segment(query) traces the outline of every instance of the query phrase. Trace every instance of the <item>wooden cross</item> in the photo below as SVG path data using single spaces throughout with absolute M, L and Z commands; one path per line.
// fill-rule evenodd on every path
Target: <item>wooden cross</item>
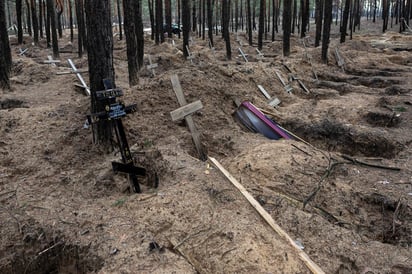
M 81 87 L 86 91 L 87 95 L 91 96 L 91 92 L 83 78 L 79 71 L 76 67 L 71 59 L 68 59 L 68 62 L 72 69 L 75 73 L 77 77 L 80 81 L 82 85 L 79 87 Z
M 193 119 L 191 115 L 196 111 L 197 111 L 203 108 L 201 101 L 196 101 L 192 103 L 188 104 L 187 103 L 183 93 L 182 88 L 180 84 L 178 76 L 175 74 L 171 76 L 172 86 L 178 100 L 179 104 L 181 107 L 175 110 L 170 113 L 173 121 L 176 121 L 181 119 L 185 119 L 187 125 L 191 133 L 192 137 L 194 143 L 200 159 L 203 161 L 207 160 L 207 155 L 201 143 L 199 133 L 196 128 Z
M 157 76 L 155 74 L 155 68 L 159 67 L 158 66 L 158 64 L 156 63 L 153 64 L 151 59 L 151 55 L 148 55 L 149 65 L 147 67 L 148 70 L 151 70 L 153 76 Z
M 258 49 L 256 47 L 256 50 L 258 54 L 257 60 L 258 59 L 260 61 L 262 61 L 264 57 L 263 53 Z
M 293 89 L 289 84 L 286 84 L 286 83 L 281 76 L 278 71 L 275 70 L 275 73 L 278 78 L 282 84 L 286 92 L 290 93 L 294 90 Z
M 285 64 L 283 64 L 287 70 L 291 73 L 290 76 L 291 76 L 291 80 L 297 80 L 297 81 L 301 87 L 306 93 L 310 93 L 310 91 L 308 89 L 301 80 L 297 77 L 295 75 L 289 67 Z
M 248 60 L 246 56 L 242 50 L 243 49 L 239 48 L 238 49 L 241 55 L 247 64 Z
M 335 51 L 335 56 L 338 66 L 341 67 L 341 68 L 344 73 L 344 68 L 345 62 L 340 55 L 339 52 L 338 48 L 336 46 Z
M 44 61 L 43 62 L 43 63 L 48 64 L 50 64 L 54 67 L 56 67 L 56 63 L 60 63 L 60 60 L 53 60 L 52 56 L 50 55 L 47 56 L 48 60 Z
M 277 107 L 281 102 L 277 97 L 272 98 L 263 87 L 262 85 L 258 85 L 258 87 L 262 94 L 269 100 L 268 103 L 269 105 L 273 107 Z
M 188 54 L 187 59 L 188 60 L 190 60 L 193 65 L 193 60 L 194 56 L 193 55 L 190 51 L 188 46 L 186 44 L 186 49 Z
M 24 50 L 20 48 L 19 51 L 20 52 L 19 55 L 21 56 L 25 56 L 25 54 L 28 50 L 28 48 L 24 49 Z

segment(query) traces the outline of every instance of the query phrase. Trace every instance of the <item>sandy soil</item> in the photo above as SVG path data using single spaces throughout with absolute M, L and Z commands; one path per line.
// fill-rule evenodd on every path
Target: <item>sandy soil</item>
M 344 44 L 338 44 L 338 35 L 333 35 L 328 65 L 320 63 L 320 48 L 314 48 L 312 39 L 308 40 L 307 53 L 300 39 L 293 37 L 291 58 L 282 58 L 281 36 L 274 42 L 266 41 L 262 52 L 267 56 L 259 63 L 255 49 L 247 45 L 244 33 L 232 39 L 233 61 L 226 61 L 223 41 L 216 36 L 216 53 L 211 52 L 206 42 L 196 37 L 191 48 L 194 55 L 193 64 L 182 58 L 181 41 L 175 37 L 176 46 L 167 43 L 157 46 L 147 37 L 145 52 L 159 65 L 153 78 L 148 70 L 142 70 L 140 85 L 128 87 L 125 41 L 115 41 L 116 84 L 124 90 L 126 104 L 138 103 L 138 111 L 124 119 L 127 135 L 136 163 L 159 175 L 159 187 L 155 189 L 143 185 L 143 194 L 129 193 L 126 177 L 111 172 L 111 162 L 120 159 L 119 151 L 93 145 L 91 130 L 83 127 L 91 100 L 73 85 L 78 82 L 74 75 L 55 75 L 68 69 L 67 58 L 72 58 L 79 68 L 87 68 L 87 58 L 79 58 L 65 36 L 59 43 L 65 50 L 57 67 L 43 63 L 52 52 L 43 45 L 31 46 L 29 37 L 25 37 L 27 54 L 20 57 L 15 38 L 11 37 L 13 56 L 12 90 L 0 93 L 0 271 L 7 273 L 310 273 L 291 246 L 270 228 L 241 194 L 211 163 L 199 161 L 188 130 L 183 122 L 172 122 L 169 112 L 179 107 L 170 82 L 170 75 L 178 73 L 187 101 L 201 100 L 204 107 L 193 118 L 209 155 L 218 159 L 247 189 L 282 227 L 326 273 L 412 273 L 412 172 L 411 168 L 412 114 L 411 82 L 412 76 L 412 36 L 393 32 L 380 35 L 378 25 L 370 25 Z M 310 143 L 288 140 L 272 141 L 246 130 L 231 117 L 236 108 L 234 99 L 247 100 L 269 112 L 278 123 Z M 306 94 L 296 81 L 291 82 L 293 93 L 287 94 L 274 73 L 277 69 L 285 80 L 290 75 L 281 63 L 286 63 L 311 91 Z M 258 83 L 283 102 L 277 109 L 271 108 L 257 88 Z M 344 70 L 337 66 L 333 55 L 336 46 L 345 62 Z M 246 64 L 236 51 L 241 44 L 250 61 Z M 311 63 L 319 80 L 314 79 Z M 401 170 L 392 170 L 385 167 L 396 167 Z

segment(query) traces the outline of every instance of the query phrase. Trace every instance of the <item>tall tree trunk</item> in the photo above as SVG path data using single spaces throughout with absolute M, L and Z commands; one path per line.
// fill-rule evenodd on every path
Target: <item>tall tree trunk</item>
M 70 30 L 70 39 L 71 43 L 73 43 L 74 37 L 73 22 L 74 24 L 73 19 L 73 8 L 72 1 L 70 0 L 68 1 L 69 9 L 69 14 Z
M 205 40 L 206 23 L 206 0 L 203 0 L 202 3 L 203 4 L 202 11 L 203 14 L 202 15 L 203 19 L 202 24 L 202 39 Z
M 57 20 L 57 27 L 59 38 L 62 38 L 62 15 L 64 10 L 64 6 L 62 2 L 62 0 L 56 0 L 56 8 L 55 8 L 57 16 L 56 18 Z
M 164 41 L 163 22 L 163 0 L 156 0 L 156 4 L 155 8 L 156 12 L 156 31 L 155 40 L 156 44 L 163 43 Z
M 259 0 L 253 0 L 252 15 L 252 24 L 253 30 L 256 30 L 257 29 L 256 24 L 256 4 L 257 6 L 256 2 Z
M 45 21 L 46 19 L 45 24 L 46 38 L 47 48 L 50 48 L 51 46 L 51 30 L 50 15 L 48 11 L 47 10 L 47 2 L 43 2 L 44 9 Z
M 373 19 L 374 24 L 376 22 L 376 18 L 377 4 L 377 0 L 374 0 L 374 4 Z
M 271 38 L 272 42 L 275 41 L 275 37 L 276 23 L 276 0 L 272 0 L 272 34 Z
M 31 0 L 31 6 L 30 4 L 31 10 L 31 15 L 32 13 L 31 19 L 32 17 L 33 35 L 33 41 L 36 45 L 38 43 L 39 39 L 39 29 L 37 16 L 36 9 L 36 4 L 34 0 Z
M 43 32 L 43 9 L 42 0 L 40 0 L 39 3 L 38 8 L 39 6 L 39 15 L 38 19 L 39 25 L 39 30 L 40 38 L 43 38 L 44 37 Z
M 332 1 L 325 1 L 324 22 L 323 32 L 322 43 L 322 61 L 326 64 L 328 60 L 327 56 L 330 39 L 330 31 L 332 20 L 332 10 L 333 6 Z
M 239 24 L 239 0 L 235 0 L 235 32 L 238 32 Z
M 121 9 L 120 0 L 115 1 L 117 2 L 117 14 L 118 18 L 119 34 L 119 40 L 122 40 L 123 38 L 122 24 Z
M 56 26 L 56 12 L 54 8 L 54 5 L 53 0 L 47 0 L 47 10 L 49 14 L 50 18 L 51 33 L 52 39 L 53 57 L 54 59 L 58 59 L 59 57 L 59 51 L 57 35 Z
M 290 54 L 290 42 L 291 26 L 292 0 L 284 0 L 283 15 L 283 24 L 282 22 L 283 28 L 283 55 L 285 56 L 289 56 Z
M 154 1 L 156 0 L 148 0 L 148 5 L 150 21 L 151 29 L 151 40 L 153 40 L 155 39 L 155 35 L 156 31 L 155 25 L 154 10 L 153 12 L 154 6 Z
M 265 0 L 260 0 L 259 18 L 259 22 L 258 37 L 258 49 L 262 51 L 263 43 L 264 23 L 264 17 L 265 11 L 264 13 L 265 7 Z
M 176 0 L 177 2 L 177 6 L 178 6 L 177 10 L 178 16 L 178 29 L 179 27 L 178 36 L 179 40 L 181 37 L 181 30 L 180 32 L 181 24 L 181 0 Z
M 23 34 L 22 17 L 22 0 L 16 0 L 16 12 L 17 22 L 18 40 L 18 44 L 22 44 L 23 42 Z
M 223 34 L 226 45 L 226 56 L 228 60 L 231 60 L 231 48 L 229 30 L 230 10 L 230 0 L 223 0 L 222 3 L 222 12 Z
M 345 5 L 343 15 L 343 20 L 340 32 L 341 32 L 340 44 L 345 42 L 347 29 L 349 15 L 350 1 L 352 0 L 345 0 Z
M 7 26 L 5 10 L 5 0 L 0 0 L 0 89 L 9 89 L 10 87 L 9 77 L 11 69 L 12 61 L 12 57 L 9 42 L 9 38 L 7 30 Z
M 26 10 L 27 26 L 27 31 L 30 36 L 32 36 L 32 32 L 31 17 L 31 10 L 29 0 L 24 1 L 26 2 Z
M 208 36 L 211 46 L 214 47 L 213 36 L 213 9 L 212 0 L 207 0 L 207 12 L 208 32 Z
M 144 47 L 143 34 L 143 26 L 141 17 L 142 15 L 141 0 L 123 0 L 124 20 L 124 28 L 126 37 L 127 49 L 128 68 L 129 74 L 129 84 L 133 86 L 138 84 L 139 80 L 138 72 L 143 65 L 143 51 Z
M 83 21 L 84 18 L 83 13 L 83 0 L 75 0 L 76 6 L 76 16 L 77 20 L 78 38 L 78 56 L 81 57 L 83 56 L 83 50 L 84 44 L 83 37 L 84 39 L 83 32 L 85 31 Z
M 247 24 L 248 38 L 249 44 L 251 47 L 253 42 L 252 35 L 252 20 L 251 16 L 252 16 L 251 8 L 251 4 L 250 1 L 252 0 L 246 0 L 247 2 L 247 20 L 248 20 Z
M 295 33 L 295 28 L 298 23 L 297 24 L 298 19 L 297 2 L 297 0 L 294 0 L 293 3 L 293 9 L 292 22 L 292 26 L 291 33 Z
M 183 35 L 183 48 L 184 56 L 185 58 L 189 56 L 187 49 L 189 45 L 189 38 L 191 25 L 189 24 L 191 23 L 190 19 L 191 13 L 190 15 L 191 10 L 190 3 L 193 0 L 181 0 L 182 6 L 182 15 Z
M 196 8 L 196 0 L 192 0 L 192 31 L 194 34 L 197 30 L 197 25 Z
M 87 41 L 89 73 L 91 94 L 91 109 L 92 113 L 104 111 L 106 106 L 109 102 L 99 101 L 96 98 L 96 91 L 104 90 L 103 79 L 111 79 L 115 88 L 115 74 L 113 64 L 113 42 L 112 27 L 110 7 L 110 0 L 86 0 L 85 5 L 88 38 Z M 95 138 L 94 142 L 100 144 L 109 144 L 112 137 L 112 126 L 111 122 L 102 120 L 94 127 L 95 131 Z
M 323 12 L 324 0 L 316 0 L 316 7 L 315 14 L 316 28 L 315 43 L 315 47 L 318 47 L 320 44 L 322 30 L 323 18 Z
M 165 0 L 165 18 L 167 29 L 168 37 L 171 38 L 172 36 L 172 19 L 171 4 L 171 0 Z
M 302 19 L 301 34 L 301 38 L 303 38 L 306 36 L 306 32 L 308 27 L 309 19 L 309 0 L 301 0 L 301 9 Z

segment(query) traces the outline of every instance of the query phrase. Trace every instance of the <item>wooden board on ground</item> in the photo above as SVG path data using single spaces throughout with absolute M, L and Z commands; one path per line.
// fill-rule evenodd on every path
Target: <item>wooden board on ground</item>
M 281 102 L 277 97 L 271 97 L 268 93 L 264 88 L 262 85 L 258 85 L 258 88 L 265 97 L 265 98 L 269 100 L 268 103 L 269 105 L 273 107 L 277 107 Z
M 203 108 L 203 106 L 200 100 L 193 102 L 185 105 L 171 112 L 170 112 L 172 120 L 173 121 L 175 121 L 183 119 L 187 116 Z
M 79 72 L 77 72 L 75 73 L 77 77 L 80 81 L 88 96 L 89 95 L 90 97 L 91 93 L 91 92 L 87 85 L 82 76 Z M 78 70 L 71 59 L 68 59 L 68 62 L 71 67 L 73 71 L 78 71 Z
M 200 135 L 195 126 L 192 116 L 190 114 L 184 117 L 184 118 L 188 127 L 190 131 L 197 151 L 200 159 L 203 161 L 207 160 L 207 155 L 201 143 L 200 139 Z M 185 99 L 182 88 L 179 81 L 178 76 L 175 74 L 171 76 L 171 78 L 172 86 L 178 100 L 180 106 L 183 107 L 187 105 L 186 99 Z
M 319 274 L 324 274 L 325 272 L 314 262 L 310 258 L 296 243 L 274 220 L 271 216 L 259 203 L 228 171 L 214 158 L 208 157 L 209 161 L 213 163 L 224 175 L 242 194 L 248 201 L 257 211 L 262 218 L 267 222 L 274 231 L 289 243 L 302 261 L 308 267 L 312 273 Z

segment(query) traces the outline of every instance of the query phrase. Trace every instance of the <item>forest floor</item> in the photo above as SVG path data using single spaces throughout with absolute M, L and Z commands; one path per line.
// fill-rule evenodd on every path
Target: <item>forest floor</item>
M 208 155 L 214 157 L 253 195 L 272 217 L 326 273 L 412 273 L 412 92 L 412 35 L 394 32 L 379 33 L 380 25 L 369 24 L 360 32 L 354 33 L 353 39 L 339 45 L 338 35 L 332 35 L 328 65 L 320 61 L 321 47 L 315 48 L 312 28 L 306 49 L 319 80 L 315 80 L 301 40 L 296 35 L 292 36 L 291 57 L 283 58 L 280 34 L 274 42 L 266 40 L 262 51 L 266 56 L 259 61 L 254 47 L 248 46 L 244 33 L 232 37 L 233 59 L 226 62 L 224 44 L 220 36 L 215 36 L 215 54 L 210 50 L 206 41 L 195 37 L 191 49 L 194 55 L 193 64 L 182 57 L 181 40 L 175 38 L 176 47 L 169 41 L 157 46 L 146 36 L 145 63 L 150 55 L 158 67 L 153 78 L 148 70 L 142 70 L 139 86 L 129 87 L 125 43 L 116 39 L 114 47 L 116 84 L 123 89 L 125 104 L 138 103 L 138 111 L 123 119 L 129 143 L 136 163 L 159 175 L 158 189 L 143 186 L 143 194 L 128 193 L 128 179 L 111 171 L 111 161 L 120 160 L 120 153 L 92 144 L 92 131 L 83 126 L 90 109 L 90 98 L 73 85 L 78 82 L 75 75 L 55 75 L 68 69 L 67 59 L 72 58 L 79 69 L 87 68 L 87 57 L 77 58 L 76 49 L 68 41 L 68 33 L 60 40 L 61 62 L 57 67 L 43 63 L 51 53 L 44 41 L 32 47 L 30 37 L 25 37 L 27 53 L 20 57 L 15 37 L 11 37 L 13 56 L 12 90 L 0 93 L 0 272 L 8 273 L 310 273 L 294 249 L 271 228 L 241 194 L 211 163 L 199 161 L 190 134 L 184 122 L 172 122 L 170 112 L 179 106 L 170 81 L 171 75 L 178 74 L 187 102 L 201 100 L 203 107 L 193 118 Z M 249 102 L 269 112 L 280 125 L 307 141 L 310 145 L 294 140 L 270 140 L 258 134 L 247 132 L 233 117 L 236 99 Z M 274 72 L 279 71 L 284 79 L 289 79 L 283 63 L 287 63 L 310 90 L 308 94 L 301 89 L 296 81 L 291 82 L 293 93 L 286 93 Z M 278 108 L 270 107 L 256 86 L 260 85 L 282 101 Z M 334 56 L 336 46 L 345 62 L 344 70 L 337 66 Z M 237 52 L 240 42 L 250 61 L 246 64 Z M 370 165 L 400 168 L 391 170 Z

